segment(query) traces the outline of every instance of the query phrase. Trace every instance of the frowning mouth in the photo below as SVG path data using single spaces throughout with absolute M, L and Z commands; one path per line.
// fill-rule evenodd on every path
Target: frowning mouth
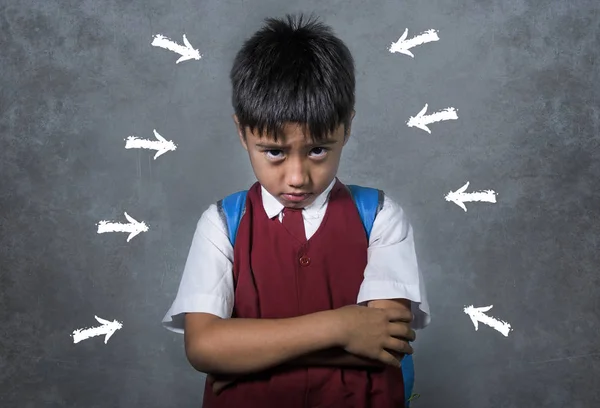
M 283 198 L 288 201 L 293 202 L 299 202 L 303 201 L 311 195 L 310 193 L 303 193 L 301 194 L 282 194 Z

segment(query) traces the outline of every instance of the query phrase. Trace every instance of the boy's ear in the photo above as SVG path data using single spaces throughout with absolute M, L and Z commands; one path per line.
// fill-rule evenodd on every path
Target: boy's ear
M 355 116 L 355 110 L 353 110 L 352 113 L 349 123 L 349 125 L 344 136 L 344 138 L 343 147 L 347 143 L 349 138 L 350 138 L 351 132 L 352 123 Z
M 245 139 L 237 117 L 234 113 L 232 116 L 232 117 L 236 126 L 236 129 L 241 143 L 245 150 L 248 150 L 247 142 Z

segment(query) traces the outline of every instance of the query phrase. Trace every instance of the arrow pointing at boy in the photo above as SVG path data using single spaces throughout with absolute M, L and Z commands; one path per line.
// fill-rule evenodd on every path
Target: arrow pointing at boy
M 105 335 L 104 343 L 106 344 L 110 337 L 118 330 L 122 328 L 122 324 L 115 320 L 111 322 L 95 316 L 95 318 L 101 325 L 96 327 L 85 329 L 80 329 L 73 331 L 72 336 L 75 344 L 86 339 L 97 336 Z
M 183 41 L 185 46 L 180 45 L 172 41 L 161 34 L 156 34 L 153 38 L 151 45 L 169 50 L 177 53 L 182 56 L 176 61 L 176 64 L 187 60 L 194 59 L 199 60 L 201 57 L 198 50 L 193 48 L 193 47 L 189 42 L 185 34 L 183 34 Z
M 125 212 L 124 214 L 129 223 L 116 223 L 110 222 L 103 220 L 98 223 L 98 229 L 97 233 L 116 232 L 126 232 L 130 233 L 127 239 L 127 243 L 134 237 L 140 233 L 148 231 L 148 226 L 143 222 L 139 222 L 134 219 Z
M 474 325 L 476 332 L 478 329 L 478 323 L 480 322 L 489 326 L 503 334 L 504 336 L 508 337 L 509 331 L 512 330 L 510 325 L 506 322 L 497 320 L 485 314 L 488 311 L 494 306 L 492 305 L 485 307 L 474 308 L 472 305 L 464 308 L 464 312 L 470 317 Z
M 392 53 L 396 52 L 404 54 L 414 58 L 414 55 L 409 50 L 409 49 L 422 44 L 431 42 L 436 41 L 440 41 L 436 30 L 430 29 L 421 34 L 414 37 L 408 40 L 406 40 L 408 29 L 407 27 L 404 32 L 397 42 L 392 43 L 389 50 Z
M 450 120 L 454 120 L 458 119 L 457 112 L 456 108 L 450 107 L 443 110 L 429 115 L 425 115 L 429 104 L 425 104 L 424 108 L 414 117 L 409 118 L 407 125 L 410 127 L 417 127 L 431 134 L 431 132 L 427 125 L 433 123 L 441 121 Z
M 157 151 L 154 157 L 154 161 L 156 158 L 169 151 L 173 151 L 177 148 L 173 141 L 168 141 L 163 137 L 154 129 L 153 131 L 155 136 L 157 140 L 151 140 L 138 138 L 135 136 L 129 136 L 126 140 L 125 149 L 139 148 L 155 150 Z
M 467 212 L 467 209 L 463 202 L 476 202 L 474 201 L 496 203 L 496 193 L 492 190 L 486 190 L 477 192 L 465 193 L 465 192 L 469 185 L 469 181 L 467 183 L 457 190 L 453 192 L 451 190 L 445 197 L 446 201 L 453 202 Z

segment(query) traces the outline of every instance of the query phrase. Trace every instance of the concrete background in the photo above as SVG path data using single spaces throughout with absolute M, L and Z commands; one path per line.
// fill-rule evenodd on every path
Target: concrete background
M 263 19 L 301 11 L 319 15 L 353 51 L 357 72 L 357 103 L 352 138 L 344 151 L 339 176 L 343 182 L 381 188 L 404 206 L 414 226 L 417 250 L 432 309 L 432 322 L 415 343 L 416 390 L 421 396 L 412 407 L 549 407 L 590 408 L 600 404 L 600 291 L 600 136 L 599 80 L 600 6 L 597 0 L 306 1 L 301 3 L 277 1 L 19 1 L 0 4 L 0 266 L 0 407 L 200 407 L 204 377 L 186 362 L 182 337 L 162 328 L 160 321 L 174 298 L 197 220 L 210 204 L 255 182 L 247 157 L 239 143 L 231 117 L 229 68 L 243 40 L 261 27 Z M 126 136 L 153 139 L 153 128 L 179 147 L 153 161 L 153 151 L 124 149 Z M 156 33 L 180 43 L 184 33 L 203 58 L 175 64 L 178 54 L 149 45 Z M 498 194 L 496 203 L 467 202 L 467 213 L 443 197 L 470 181 L 468 192 L 492 189 Z M 477 332 L 462 308 L 494 305 L 488 315 L 512 324 L 508 338 L 482 323 Z M 412 48 L 415 58 L 387 51 L 408 27 L 408 39 L 430 29 L 436 29 L 441 40 Z M 428 103 L 428 114 L 450 107 L 458 109 L 458 119 L 430 124 L 431 134 L 405 124 Z M 124 323 L 105 345 L 103 335 L 74 344 L 72 330 L 99 325 L 94 316 Z M 125 222 L 124 211 L 150 228 L 127 243 L 125 232 L 97 234 L 98 221 Z

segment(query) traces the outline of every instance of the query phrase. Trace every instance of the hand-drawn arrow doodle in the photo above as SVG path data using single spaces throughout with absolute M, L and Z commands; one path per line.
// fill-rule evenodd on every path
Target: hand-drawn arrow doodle
M 431 134 L 431 132 L 427 125 L 433 123 L 441 121 L 452 120 L 458 119 L 457 112 L 456 108 L 450 107 L 445 109 L 441 111 L 428 115 L 425 114 L 429 104 L 425 104 L 424 108 L 414 117 L 410 117 L 407 123 L 408 127 L 416 127 L 421 129 Z
M 510 325 L 506 322 L 497 320 L 489 316 L 484 313 L 490 310 L 494 306 L 492 305 L 485 307 L 474 308 L 472 305 L 464 308 L 464 312 L 469 315 L 474 325 L 476 332 L 478 329 L 478 323 L 480 322 L 489 326 L 503 334 L 504 336 L 508 337 L 509 332 L 512 330 Z
M 125 148 L 128 149 L 139 148 L 155 150 L 157 151 L 154 157 L 154 160 L 168 151 L 172 151 L 176 150 L 177 146 L 172 141 L 168 141 L 163 137 L 154 129 L 154 134 L 157 140 L 142 139 L 135 136 L 130 136 L 126 139 L 126 143 Z
M 181 56 L 176 62 L 176 64 L 187 60 L 194 59 L 198 60 L 202 57 L 198 50 L 193 48 L 193 47 L 187 39 L 186 35 L 183 33 L 183 40 L 185 47 L 172 41 L 166 37 L 160 34 L 156 34 L 153 38 L 151 45 L 162 48 L 172 51 L 181 55 Z
M 467 212 L 467 207 L 463 204 L 466 202 L 473 202 L 477 201 L 482 202 L 496 203 L 496 197 L 497 193 L 492 190 L 486 190 L 477 192 L 465 193 L 465 192 L 469 185 L 468 180 L 467 183 L 457 190 L 453 192 L 454 191 L 450 191 L 445 197 L 446 201 L 453 202 Z
M 74 331 L 72 335 L 74 344 L 92 337 L 98 336 L 105 335 L 104 343 L 106 344 L 110 337 L 118 330 L 122 328 L 122 324 L 115 320 L 111 322 L 95 316 L 95 318 L 101 325 L 96 327 L 85 329 L 78 329 Z
M 98 223 L 98 228 L 97 232 L 98 234 L 110 232 L 126 232 L 130 233 L 127 239 L 127 243 L 134 237 L 140 233 L 148 231 L 148 226 L 143 222 L 139 222 L 134 219 L 125 212 L 124 214 L 129 223 L 116 223 L 103 220 Z
M 389 50 L 392 53 L 396 52 L 404 54 L 414 58 L 413 53 L 409 49 L 419 45 L 435 41 L 440 41 L 436 30 L 430 29 L 421 34 L 414 37 L 408 40 L 406 40 L 408 29 L 407 27 L 404 32 L 397 42 L 392 43 Z

